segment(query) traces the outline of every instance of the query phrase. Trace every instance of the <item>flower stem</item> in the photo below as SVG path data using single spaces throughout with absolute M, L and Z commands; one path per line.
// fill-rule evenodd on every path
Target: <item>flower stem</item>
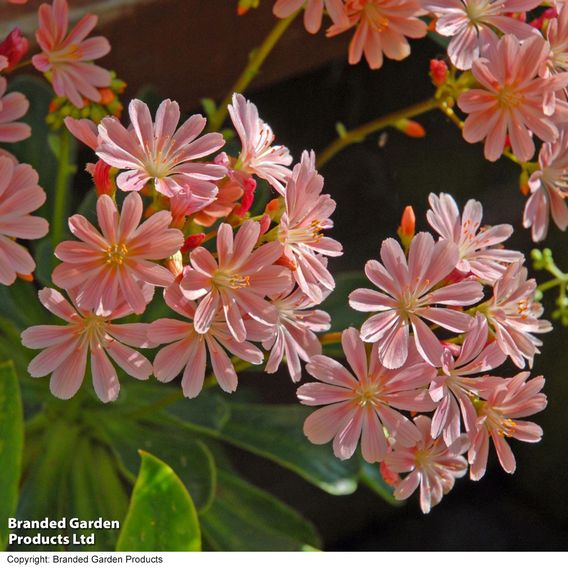
M 405 118 L 411 118 L 425 113 L 439 107 L 439 101 L 433 97 L 426 100 L 394 112 L 390 113 L 354 129 L 346 132 L 327 147 L 321 152 L 317 161 L 317 167 L 321 168 L 337 154 L 349 145 L 363 141 L 369 135 L 392 125 L 398 121 Z
M 59 142 L 58 168 L 55 187 L 55 195 L 53 217 L 51 229 L 52 233 L 52 242 L 54 247 L 60 242 L 63 235 L 66 214 L 68 193 L 68 176 L 74 171 L 69 162 L 70 156 L 70 134 L 65 127 L 60 133 Z
M 227 107 L 231 102 L 233 93 L 242 93 L 257 75 L 266 59 L 287 29 L 301 10 L 298 10 L 287 18 L 279 20 L 259 47 L 254 49 L 249 55 L 249 60 L 247 65 L 235 83 L 231 88 L 215 112 L 210 118 L 209 123 L 209 131 L 218 131 L 222 125 L 228 113 Z

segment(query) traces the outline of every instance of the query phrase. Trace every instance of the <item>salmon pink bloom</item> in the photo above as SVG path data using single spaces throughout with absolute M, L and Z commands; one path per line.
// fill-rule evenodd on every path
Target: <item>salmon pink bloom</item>
M 544 240 L 547 236 L 550 216 L 561 231 L 565 231 L 568 226 L 568 207 L 565 200 L 568 195 L 568 135 L 567 131 L 562 131 L 559 139 L 555 142 L 542 145 L 539 155 L 539 170 L 535 171 L 529 179 L 529 187 L 531 191 L 531 195 L 525 206 L 522 225 L 526 228 L 532 227 L 532 240 L 536 242 Z M 564 11 L 568 14 L 568 10 Z
M 399 243 L 391 238 L 384 240 L 380 252 L 382 264 L 375 260 L 368 261 L 365 267 L 366 275 L 382 292 L 366 289 L 357 289 L 349 295 L 349 304 L 356 310 L 368 312 L 379 312 L 368 319 L 361 328 L 361 336 L 364 341 L 373 343 L 378 342 L 378 354 L 382 364 L 389 368 L 398 368 L 405 364 L 411 339 L 410 329 L 419 354 L 433 366 L 440 366 L 443 348 L 433 331 L 424 323 L 425 319 L 452 331 L 461 333 L 468 330 L 474 321 L 470 316 L 456 309 L 436 306 L 466 306 L 474 304 L 483 297 L 482 285 L 477 282 L 467 280 L 443 286 L 443 281 L 455 268 L 459 258 L 458 245 L 448 240 L 442 240 L 436 243 L 430 234 L 422 232 L 417 234 L 410 244 L 408 262 Z
M 419 0 L 347 0 L 345 8 L 348 19 L 348 24 L 339 23 L 331 26 L 326 33 L 329 38 L 344 32 L 352 27 L 356 27 L 355 33 L 350 44 L 348 60 L 351 65 L 359 62 L 364 54 L 371 69 L 379 69 L 383 63 L 383 53 L 388 59 L 401 60 L 410 55 L 410 47 L 406 38 L 420 38 L 425 36 L 427 31 L 427 25 L 418 18 L 426 13 L 423 9 Z
M 265 180 L 277 191 L 282 195 L 284 191 L 282 183 L 288 179 L 291 173 L 288 167 L 292 162 L 292 157 L 285 146 L 272 146 L 275 136 L 269 125 L 259 118 L 258 109 L 252 102 L 245 99 L 241 94 L 235 93 L 232 99 L 232 105 L 227 106 L 234 126 L 241 141 L 242 149 L 237 160 L 235 167 L 238 171 L 242 171 L 250 175 L 254 174 Z
M 471 399 L 477 392 L 477 386 L 482 379 L 472 376 L 492 370 L 499 366 L 505 361 L 506 357 L 495 340 L 488 343 L 488 327 L 487 320 L 482 314 L 478 313 L 474 325 L 465 337 L 458 356 L 454 357 L 449 349 L 445 349 L 442 362 L 442 366 L 430 386 L 429 392 L 431 397 L 437 404 L 436 410 L 432 418 L 431 436 L 437 439 L 442 433 L 446 445 L 450 446 L 460 435 L 461 428 L 460 409 L 463 416 L 465 425 L 468 432 L 474 429 L 477 414 Z
M 314 34 L 318 32 L 321 26 L 324 10 L 325 9 L 335 24 L 342 25 L 348 25 L 348 20 L 342 0 L 276 0 L 273 10 L 274 15 L 280 18 L 286 18 L 305 6 L 304 21 L 304 26 L 308 32 Z
M 0 44 L 0 59 L 4 58 L 5 61 L 3 67 L 0 63 L 0 70 L 10 71 L 16 66 L 27 52 L 29 48 L 29 41 L 21 33 L 20 29 L 16 26 Z
M 260 224 L 254 221 L 248 221 L 243 224 L 234 239 L 232 226 L 221 223 L 217 236 L 217 260 L 206 248 L 198 247 L 190 253 L 190 266 L 185 267 L 184 276 L 180 284 L 183 294 L 190 300 L 201 299 L 194 316 L 194 325 L 197 332 L 203 334 L 208 332 L 218 311 L 222 307 L 227 324 L 234 338 L 239 342 L 244 342 L 247 336 L 243 315 L 246 314 L 255 320 L 267 325 L 274 325 L 277 320 L 277 312 L 275 307 L 265 300 L 265 296 L 279 294 L 290 285 L 290 271 L 284 267 L 272 265 L 282 255 L 282 246 L 277 242 L 271 242 L 263 245 L 254 250 L 260 235 Z
M 514 473 L 516 466 L 515 458 L 506 438 L 515 438 L 521 441 L 533 443 L 539 442 L 543 434 L 541 427 L 531 421 L 516 420 L 542 411 L 547 405 L 546 395 L 540 392 L 546 380 L 541 376 L 528 380 L 529 372 L 521 372 L 514 377 L 503 379 L 489 376 L 486 389 L 481 391 L 481 395 L 484 400 L 479 399 L 475 402 L 478 415 L 475 432 L 472 433 L 472 443 L 468 455 L 471 479 L 478 480 L 484 476 L 486 470 L 489 448 L 489 437 L 493 442 L 501 465 L 507 473 Z
M 133 312 L 139 314 L 144 312 L 147 303 L 142 291 L 146 284 L 166 287 L 173 281 L 173 276 L 167 269 L 153 261 L 165 259 L 180 249 L 183 244 L 183 234 L 178 229 L 170 229 L 171 215 L 167 210 L 156 213 L 139 226 L 143 211 L 142 198 L 134 192 L 125 198 L 120 215 L 113 200 L 107 195 L 101 195 L 97 202 L 97 215 L 102 234 L 83 215 L 75 214 L 69 220 L 69 229 L 80 241 L 64 241 L 55 248 L 55 256 L 64 262 L 53 270 L 52 279 L 56 285 L 67 290 L 77 290 L 76 301 L 82 309 L 91 310 L 98 315 L 107 316 L 122 303 L 128 304 Z
M 29 107 L 29 102 L 25 96 L 18 92 L 13 92 L 6 94 L 7 82 L 4 77 L 0 77 L 0 142 L 6 142 L 11 143 L 20 141 L 28 138 L 31 134 L 31 129 L 29 125 L 19 122 L 13 122 L 25 115 Z
M 270 355 L 265 369 L 266 373 L 275 373 L 285 355 L 289 374 L 294 382 L 298 382 L 301 378 L 301 360 L 309 362 L 314 355 L 321 355 L 322 348 L 316 333 L 329 330 L 331 319 L 328 313 L 314 308 L 317 304 L 300 289 L 296 288 L 291 293 L 285 292 L 271 299 L 278 312 L 278 319 L 270 334 L 269 338 L 264 340 L 262 344 L 265 350 L 270 350 Z
M 502 224 L 487 228 L 480 228 L 483 210 L 481 203 L 472 199 L 466 203 L 461 218 L 457 204 L 451 195 L 442 192 L 439 196 L 431 193 L 429 197 L 430 209 L 427 213 L 428 222 L 441 238 L 451 241 L 458 245 L 459 251 L 459 260 L 456 269 L 465 274 L 472 273 L 482 280 L 492 283 L 500 277 L 505 270 L 507 264 L 520 260 L 524 257 L 520 252 L 503 249 L 498 246 L 510 237 L 513 232 L 513 227 L 507 224 Z
M 170 343 L 158 352 L 154 361 L 154 372 L 159 381 L 168 382 L 174 379 L 183 371 L 182 386 L 184 395 L 189 398 L 195 398 L 202 390 L 205 374 L 208 351 L 214 375 L 220 387 L 226 392 L 236 391 L 238 381 L 235 369 L 226 351 L 254 365 L 260 365 L 263 360 L 263 353 L 249 341 L 236 342 L 221 314 L 217 314 L 206 333 L 197 332 L 193 323 L 196 312 L 196 304 L 184 297 L 177 281 L 165 290 L 164 298 L 168 306 L 187 321 L 167 318 L 159 319 L 151 324 L 148 333 L 149 338 L 157 344 Z
M 147 337 L 147 324 L 116 324 L 112 321 L 129 315 L 133 312 L 127 304 L 121 303 L 105 318 L 71 304 L 56 290 L 44 287 L 38 294 L 41 302 L 48 310 L 58 317 L 66 321 L 66 325 L 39 325 L 28 328 L 22 334 L 22 345 L 32 349 L 44 349 L 30 363 L 28 371 L 32 377 L 39 377 L 51 374 L 50 389 L 53 395 L 65 400 L 73 397 L 81 387 L 86 371 L 87 357 L 90 351 L 90 365 L 94 389 L 101 402 L 115 401 L 118 396 L 120 387 L 116 370 L 110 361 L 108 355 L 130 376 L 140 380 L 147 380 L 152 372 L 152 365 L 145 357 L 131 347 L 151 347 Z M 146 302 L 151 301 L 153 287 L 146 286 L 143 292 Z
M 128 130 L 114 117 L 105 117 L 98 126 L 100 143 L 97 149 L 97 155 L 108 164 L 124 171 L 117 178 L 117 186 L 124 191 L 140 191 L 149 181 L 153 181 L 157 191 L 169 197 L 179 192 L 182 187 L 189 187 L 194 196 L 207 204 L 217 195 L 217 188 L 213 181 L 223 178 L 227 169 L 221 165 L 194 161 L 209 155 L 216 151 L 224 145 L 224 139 L 220 133 L 211 133 L 199 136 L 205 127 L 206 119 L 200 115 L 193 115 L 177 129 L 180 118 L 180 111 L 178 103 L 167 99 L 160 104 L 153 123 L 148 106 L 140 100 L 135 99 L 130 102 L 129 113 L 132 125 Z
M 38 10 L 39 28 L 35 36 L 42 50 L 41 54 L 33 56 L 32 61 L 36 69 L 44 73 L 49 73 L 55 93 L 59 96 L 68 98 L 78 109 L 84 106 L 83 97 L 96 102 L 101 102 L 101 94 L 98 88 L 110 86 L 111 76 L 108 71 L 92 63 L 92 61 L 101 58 L 110 52 L 110 45 L 106 38 L 99 36 L 86 39 L 99 20 L 96 15 L 86 14 L 68 34 L 68 7 L 67 0 L 54 0 L 52 5 L 42 4 Z
M 96 151 L 99 144 L 98 131 L 97 126 L 91 119 L 77 119 L 70 117 L 66 117 L 64 120 L 65 125 L 69 131 L 73 136 L 93 150 Z
M 420 486 L 420 504 L 422 512 L 426 514 L 453 488 L 456 479 L 463 477 L 467 471 L 467 462 L 462 455 L 467 449 L 469 445 L 467 436 L 461 435 L 448 447 L 442 438 L 434 439 L 430 436 L 431 422 L 427 416 L 418 416 L 414 420 L 421 436 L 419 442 L 411 448 L 401 447 L 397 443 L 392 451 L 386 456 L 385 464 L 389 471 L 396 473 L 411 472 L 406 477 L 395 484 L 394 497 L 398 500 L 407 500 Z
M 509 265 L 501 279 L 496 282 L 493 292 L 493 297 L 484 310 L 490 324 L 493 328 L 499 346 L 504 353 L 509 356 L 517 367 L 525 368 L 525 358 L 531 367 L 535 355 L 541 352 L 537 349 L 543 343 L 532 334 L 537 333 L 545 333 L 552 330 L 552 326 L 549 321 L 538 319 L 543 312 L 542 306 L 535 301 L 536 280 L 527 278 L 527 269 L 522 266 L 522 261 Z
M 32 257 L 26 249 L 15 241 L 16 237 L 28 240 L 44 237 L 48 231 L 48 224 L 46 220 L 29 214 L 40 207 L 46 200 L 45 192 L 38 184 L 38 175 L 32 167 L 26 164 L 17 164 L 11 158 L 0 156 L 0 284 L 7 285 L 13 284 L 18 274 L 29 275 L 35 270 L 35 263 Z
M 378 358 L 376 344 L 368 357 L 358 331 L 354 328 L 349 328 L 342 333 L 342 347 L 353 373 L 331 358 L 321 355 L 313 356 L 305 369 L 319 381 L 302 385 L 297 392 L 300 403 L 311 406 L 325 406 L 310 415 L 304 423 L 304 433 L 313 444 L 325 444 L 332 440 L 335 455 L 341 459 L 349 459 L 355 451 L 360 439 L 363 458 L 370 463 L 382 461 L 387 453 L 388 445 L 393 438 L 404 447 L 411 447 L 420 439 L 420 434 L 412 422 L 395 409 L 418 411 L 429 411 L 434 407 L 426 388 L 436 371 L 412 353 L 406 366 L 398 370 L 389 370 L 382 366 Z
M 424 7 L 436 16 L 436 30 L 440 35 L 451 38 L 447 51 L 451 61 L 458 69 L 470 69 L 474 60 L 479 59 L 482 46 L 489 41 L 495 41 L 497 37 L 495 30 L 515 36 L 520 39 L 525 39 L 538 32 L 535 28 L 513 17 L 512 13 L 529 11 L 536 7 L 540 4 L 540 0 L 501 0 L 497 2 L 493 0 L 425 0 Z
M 540 35 L 531 37 L 522 43 L 512 35 L 505 35 L 497 43 L 489 44 L 482 57 L 473 63 L 472 72 L 481 86 L 462 93 L 457 100 L 461 111 L 469 114 L 464 123 L 463 135 L 466 141 L 473 143 L 485 139 L 484 155 L 490 161 L 495 161 L 502 155 L 508 135 L 514 153 L 519 160 L 528 161 L 534 156 L 535 146 L 532 137 L 533 133 L 546 142 L 553 142 L 560 135 L 555 122 L 567 122 L 566 107 L 556 104 L 555 116 L 546 116 L 545 100 L 546 94 L 561 91 L 568 83 L 568 73 L 562 73 L 546 78 L 538 77 L 538 71 L 547 61 L 549 46 Z
M 282 216 L 278 230 L 278 238 L 284 247 L 284 254 L 295 267 L 293 275 L 300 288 L 317 304 L 323 300 L 322 289 L 332 291 L 336 285 L 320 255 L 329 256 L 338 256 L 342 254 L 342 247 L 340 243 L 328 237 L 323 237 L 323 231 L 334 226 L 329 217 L 336 208 L 336 202 L 327 194 L 322 195 L 323 179 L 315 168 L 315 153 L 303 152 L 301 163 L 296 165 L 285 189 L 285 211 Z

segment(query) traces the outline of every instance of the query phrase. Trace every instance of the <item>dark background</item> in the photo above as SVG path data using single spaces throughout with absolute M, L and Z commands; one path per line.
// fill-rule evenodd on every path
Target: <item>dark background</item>
M 535 419 L 546 431 L 542 443 L 534 445 L 511 441 L 519 466 L 513 477 L 502 471 L 492 454 L 487 474 L 479 483 L 459 479 L 454 490 L 427 516 L 421 514 L 416 498 L 395 509 L 362 487 L 349 497 L 330 497 L 289 472 L 253 456 L 234 451 L 235 465 L 253 482 L 266 488 L 305 514 L 321 530 L 326 550 L 566 550 L 568 538 L 566 452 L 568 394 L 567 359 L 567 330 L 558 324 L 548 336 L 532 372 L 545 376 L 549 407 Z M 462 206 L 471 197 L 483 202 L 485 223 L 510 223 L 517 229 L 509 245 L 528 254 L 532 247 L 529 233 L 520 226 L 525 198 L 518 192 L 518 169 L 504 158 L 494 165 L 483 159 L 482 146 L 465 143 L 456 127 L 437 111 L 419 118 L 428 135 L 417 141 L 390 129 L 384 147 L 379 148 L 377 134 L 339 154 L 322 170 L 328 191 L 338 203 L 333 236 L 344 244 L 345 256 L 330 261 L 332 271 L 361 270 L 367 258 L 376 258 L 381 240 L 395 234 L 403 207 L 411 203 L 416 211 L 419 229 L 428 230 L 424 216 L 429 192 L 450 192 Z M 327 41 L 322 33 L 314 39 L 296 21 L 246 94 L 258 105 L 261 116 L 272 126 L 279 142 L 288 146 L 297 160 L 303 149 L 321 150 L 336 137 L 334 124 L 339 120 L 349 128 L 426 98 L 434 92 L 428 77 L 428 59 L 442 54 L 442 48 L 427 39 L 412 44 L 412 56 L 403 62 L 387 61 L 380 71 L 370 71 L 364 62 L 353 67 L 346 63 L 347 36 Z M 150 82 L 163 96 L 177 99 L 185 111 L 198 111 L 200 97 L 222 98 L 241 71 L 249 50 L 260 42 L 275 22 L 270 13 L 272 0 L 262 0 L 262 8 L 238 19 L 235 0 L 145 0 L 125 12 L 116 8 L 117 2 L 90 2 L 101 7 L 101 33 L 109 37 L 114 51 L 100 63 L 115 69 L 129 85 L 125 101 Z M 253 379 L 255 394 L 273 403 L 293 402 L 295 388 L 285 373 Z M 567 237 L 553 226 L 545 246 L 550 246 L 560 267 L 568 269 Z M 25 14 L 26 8 L 11 7 L 14 13 Z M 28 9 L 33 11 L 39 2 L 32 0 Z M 88 2 L 70 2 L 77 7 Z M 548 316 L 554 305 L 548 301 Z M 29 21 L 22 15 L 19 24 Z

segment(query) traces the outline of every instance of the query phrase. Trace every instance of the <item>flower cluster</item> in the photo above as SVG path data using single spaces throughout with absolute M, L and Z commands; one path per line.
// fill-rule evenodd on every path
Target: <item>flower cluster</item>
M 395 239 L 386 239 L 381 245 L 380 260 L 369 260 L 364 271 L 377 290 L 364 288 L 353 291 L 348 299 L 352 308 L 372 314 L 359 329 L 349 328 L 342 333 L 342 347 L 351 370 L 325 355 L 314 355 L 305 369 L 318 381 L 300 386 L 297 395 L 303 404 L 322 407 L 309 416 L 303 428 L 309 440 L 319 445 L 333 440 L 334 455 L 344 460 L 352 456 L 360 441 L 363 458 L 370 463 L 380 462 L 384 476 L 394 484 L 396 499 L 405 499 L 420 486 L 420 503 L 425 514 L 452 488 L 455 479 L 466 474 L 469 463 L 471 479 L 478 480 L 485 474 L 490 438 L 503 468 L 511 474 L 515 469 L 515 460 L 506 438 L 535 442 L 541 439 L 542 430 L 531 422 L 519 420 L 546 407 L 542 376 L 530 379 L 527 371 L 510 378 L 493 375 L 508 357 L 520 369 L 531 365 L 541 343 L 536 335 L 552 330 L 550 323 L 540 318 L 543 309 L 535 300 L 536 281 L 527 278 L 523 254 L 506 249 L 501 245 L 513 232 L 508 224 L 481 228 L 482 210 L 480 202 L 469 200 L 461 213 L 450 194 L 431 195 L 427 218 L 438 239 L 426 232 L 409 235 L 408 218 L 405 226 L 406 252 Z M 400 411 L 409 411 L 414 420 Z

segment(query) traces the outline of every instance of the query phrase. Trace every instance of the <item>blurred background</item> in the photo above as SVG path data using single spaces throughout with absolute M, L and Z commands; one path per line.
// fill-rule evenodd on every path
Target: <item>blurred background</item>
M 246 477 L 299 510 L 319 528 L 327 550 L 566 550 L 568 541 L 568 465 L 566 440 L 568 436 L 568 330 L 557 323 L 553 332 L 545 336 L 541 356 L 537 358 L 532 373 L 545 375 L 548 408 L 534 419 L 544 428 L 544 440 L 535 446 L 512 441 L 519 468 L 513 477 L 503 472 L 492 454 L 487 475 L 478 483 L 459 479 L 454 490 L 427 516 L 422 515 L 415 498 L 395 509 L 362 487 L 351 496 L 335 497 L 325 494 L 289 472 L 254 456 L 233 450 L 234 464 Z M 493 165 L 483 159 L 482 146 L 466 144 L 459 132 L 441 113 L 434 111 L 417 119 L 426 128 L 426 138 L 413 140 L 391 129 L 383 136 L 376 135 L 343 151 L 323 168 L 327 191 L 338 202 L 333 236 L 344 244 L 345 255 L 330 262 L 331 271 L 361 271 L 366 260 L 377 257 L 381 240 L 395 234 L 404 205 L 412 204 L 417 215 L 417 230 L 428 228 L 424 217 L 429 192 L 451 192 L 462 207 L 468 198 L 476 198 L 484 205 L 484 219 L 488 224 L 511 223 L 516 231 L 509 245 L 528 254 L 533 246 L 521 223 L 524 198 L 518 188 L 518 169 L 505 158 Z M 99 33 L 109 38 L 114 50 L 100 63 L 129 83 L 124 102 L 149 85 L 162 97 L 176 99 L 187 113 L 201 111 L 200 98 L 222 99 L 245 65 L 250 50 L 258 45 L 276 22 L 271 13 L 272 0 L 262 0 L 260 8 L 238 18 L 235 0 L 70 0 L 74 18 L 87 10 L 100 15 Z M 335 124 L 340 120 L 348 129 L 433 95 L 428 73 L 428 61 L 444 52 L 428 38 L 412 44 L 412 56 L 402 62 L 387 61 L 380 71 L 370 71 L 365 63 L 350 67 L 346 62 L 349 34 L 328 41 L 322 31 L 316 37 L 307 34 L 298 18 L 282 39 L 247 93 L 277 135 L 277 142 L 288 146 L 297 160 L 303 149 L 321 150 L 336 137 Z M 295 389 L 286 373 L 242 380 L 242 396 L 274 403 L 295 402 Z M 35 26 L 35 11 L 41 1 L 31 0 L 27 7 L 0 6 L 0 37 L 17 24 L 30 36 Z M 567 236 L 553 226 L 544 245 L 552 248 L 559 267 L 568 270 Z M 548 318 L 554 305 L 545 298 Z

